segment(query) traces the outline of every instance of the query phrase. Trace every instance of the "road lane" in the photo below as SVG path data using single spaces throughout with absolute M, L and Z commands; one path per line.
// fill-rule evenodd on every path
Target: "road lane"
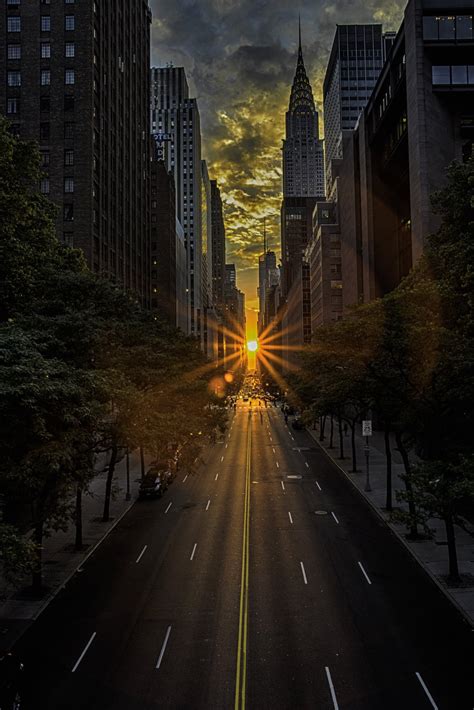
M 329 653 L 335 653 L 335 662 L 328 662 L 335 683 L 339 686 L 338 695 L 340 707 L 361 708 L 428 707 L 415 674 L 420 663 L 428 674 L 430 691 L 438 685 L 435 695 L 441 708 L 471 708 L 473 695 L 469 667 L 472 657 L 472 635 L 446 600 L 441 596 L 403 548 L 339 472 L 317 448 L 307 432 L 295 432 L 295 443 L 290 439 L 281 417 L 274 412 L 271 418 L 283 471 L 300 474 L 303 478 L 286 482 L 286 500 L 281 501 L 280 514 L 283 520 L 290 505 L 295 523 L 289 536 L 282 542 L 280 553 L 288 556 L 289 564 L 295 557 L 302 559 L 301 550 L 306 550 L 304 564 L 309 579 L 317 578 L 322 591 L 317 606 L 324 609 L 322 625 L 325 630 L 321 639 Z M 309 639 L 293 650 L 293 655 L 312 653 Z M 318 633 L 318 609 L 314 608 L 313 624 L 308 620 L 312 633 Z M 370 587 L 363 575 L 359 562 L 370 572 Z M 306 599 L 299 596 L 297 608 L 286 613 L 300 614 L 299 604 Z M 275 608 L 272 617 L 279 618 L 284 611 Z M 266 534 L 261 529 L 255 533 L 261 540 Z M 295 451 L 294 448 L 309 448 L 313 451 Z M 314 486 L 316 476 L 322 490 Z M 306 457 L 310 462 L 310 472 L 305 465 Z M 326 515 L 314 515 L 317 508 Z M 295 675 L 290 661 L 290 674 Z M 270 497 L 267 506 L 276 500 Z

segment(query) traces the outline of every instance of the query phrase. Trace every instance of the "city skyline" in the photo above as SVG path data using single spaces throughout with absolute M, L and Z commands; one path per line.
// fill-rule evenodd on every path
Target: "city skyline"
M 324 74 L 337 24 L 351 23 L 383 23 L 385 31 L 399 29 L 404 2 L 355 2 L 349 7 L 341 3 L 320 3 L 316 6 L 304 1 L 294 9 L 281 1 L 251 9 L 248 2 L 228 6 L 207 2 L 189 7 L 180 1 L 170 6 L 162 0 L 152 0 L 152 66 L 164 66 L 169 62 L 185 68 L 193 93 L 198 98 L 201 114 L 204 156 L 208 161 L 210 173 L 220 184 L 224 204 L 229 261 L 236 261 L 240 286 L 246 294 L 250 328 L 258 310 L 257 286 L 258 258 L 263 246 L 263 217 L 267 218 L 268 244 L 279 256 L 280 234 L 279 213 L 282 189 L 281 151 L 289 93 L 295 70 L 298 46 L 298 14 L 301 13 L 302 41 L 305 61 L 323 131 L 322 92 Z

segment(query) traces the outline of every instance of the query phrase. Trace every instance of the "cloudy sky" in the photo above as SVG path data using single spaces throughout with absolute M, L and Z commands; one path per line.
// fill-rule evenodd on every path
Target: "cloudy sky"
M 296 61 L 298 16 L 301 12 L 305 63 L 321 117 L 322 132 L 322 80 L 336 25 L 354 22 L 382 22 L 387 30 L 398 29 L 405 0 L 246 0 L 151 0 L 153 15 L 153 65 L 162 66 L 171 61 L 176 66 L 184 66 L 194 96 L 198 97 L 203 133 L 203 157 L 207 158 L 211 177 L 219 181 L 224 200 L 228 245 L 227 262 L 235 261 L 238 266 L 238 286 L 247 293 L 247 307 L 256 308 L 257 256 L 262 250 L 263 216 L 267 217 L 271 246 L 279 250 L 279 213 L 281 198 L 281 143 L 284 133 L 284 120 Z

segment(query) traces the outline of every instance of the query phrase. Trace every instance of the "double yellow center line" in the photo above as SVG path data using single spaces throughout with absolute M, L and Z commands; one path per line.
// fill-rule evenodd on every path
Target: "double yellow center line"
M 249 424 L 247 436 L 247 447 L 245 481 L 244 508 L 242 553 L 241 583 L 238 638 L 235 696 L 235 710 L 244 710 L 246 701 L 247 644 L 248 628 L 248 603 L 249 581 L 249 551 L 250 505 L 250 495 L 251 447 L 251 427 Z

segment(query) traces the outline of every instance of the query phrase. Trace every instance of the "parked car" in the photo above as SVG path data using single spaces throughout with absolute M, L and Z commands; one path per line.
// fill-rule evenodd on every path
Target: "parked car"
M 297 417 L 292 421 L 292 428 L 296 430 L 300 430 L 304 429 L 304 426 L 302 421 L 301 418 Z
M 140 484 L 139 493 L 139 498 L 157 498 L 161 497 L 168 487 L 168 482 L 163 472 L 155 468 L 150 468 L 145 475 Z
M 16 656 L 9 652 L 0 656 L 0 710 L 20 710 L 21 706 L 22 686 L 23 688 L 24 665 Z

